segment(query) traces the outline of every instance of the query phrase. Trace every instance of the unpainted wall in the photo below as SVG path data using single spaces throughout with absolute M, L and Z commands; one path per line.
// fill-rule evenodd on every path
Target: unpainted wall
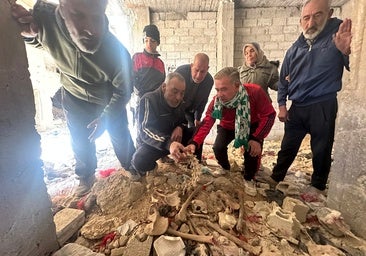
M 366 95 L 366 62 L 363 60 L 366 55 L 366 26 L 364 20 L 366 13 L 366 3 L 362 0 L 352 0 L 344 8 L 350 11 L 346 11 L 352 13 L 353 27 L 352 53 L 350 58 L 351 64 L 351 71 L 347 76 L 349 80 L 344 85 L 344 87 L 338 98 L 339 107 L 334 148 L 334 162 L 331 170 L 328 197 L 328 205 L 340 211 L 347 222 L 356 234 L 366 239 L 366 226 L 365 222 L 366 202 L 366 111 L 365 103 Z
M 51 202 L 48 196 L 40 160 L 40 137 L 35 129 L 35 107 L 32 88 L 24 44 L 20 36 L 19 29 L 17 25 L 10 15 L 10 6 L 8 1 L 0 1 L 0 30 L 4 39 L 0 49 L 0 219 L 0 256 L 36 256 L 48 255 L 58 248 L 55 227 L 51 210 Z

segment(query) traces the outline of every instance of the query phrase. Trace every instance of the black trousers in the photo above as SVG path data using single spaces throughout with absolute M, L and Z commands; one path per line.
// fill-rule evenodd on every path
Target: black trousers
M 228 157 L 228 146 L 233 139 L 234 141 L 235 135 L 235 131 L 226 129 L 218 125 L 217 128 L 217 135 L 213 146 L 213 150 L 216 158 L 221 167 L 227 170 L 230 170 L 230 165 Z M 260 165 L 261 156 L 256 157 L 252 157 L 246 149 L 244 152 L 244 158 L 243 175 L 245 180 L 249 180 L 253 179 L 256 173 L 259 169 Z M 263 147 L 263 141 L 260 141 L 261 147 Z M 251 127 L 251 130 L 254 130 L 255 127 Z
M 281 149 L 278 154 L 277 163 L 273 170 L 272 178 L 277 181 L 282 181 L 285 177 L 288 170 L 295 158 L 301 145 L 302 141 L 306 134 L 310 134 L 311 138 L 311 142 L 310 142 L 312 154 L 313 173 L 311 179 L 311 185 L 321 190 L 325 190 L 331 166 L 331 156 L 334 139 L 335 126 L 335 122 L 338 106 L 336 98 L 330 100 L 303 107 L 292 105 L 289 110 L 289 120 L 285 124 L 285 131 L 281 145 Z
M 92 129 L 88 129 L 87 125 L 92 121 L 99 117 L 103 111 L 105 106 L 99 105 L 81 100 L 75 97 L 62 88 L 62 103 L 71 137 L 71 143 L 76 163 L 75 168 L 75 173 L 81 178 L 86 178 L 93 175 L 97 166 L 96 149 L 95 143 L 89 141 L 88 137 L 92 131 Z M 120 112 L 112 117 L 107 117 L 106 122 L 106 130 L 108 131 L 116 156 L 121 164 L 122 167 L 126 169 L 130 166 L 131 159 L 135 149 L 128 127 L 127 113 L 125 108 L 121 108 Z
M 135 153 L 132 158 L 131 165 L 132 166 L 128 169 L 132 172 L 136 172 L 141 175 L 145 175 L 149 171 L 155 168 L 157 160 L 161 158 L 170 154 L 169 150 L 161 150 L 153 147 L 147 144 L 140 140 Z M 192 137 L 194 133 L 194 129 L 190 128 L 184 128 L 183 133 L 182 144 L 186 146 Z M 202 155 L 202 151 L 201 152 Z

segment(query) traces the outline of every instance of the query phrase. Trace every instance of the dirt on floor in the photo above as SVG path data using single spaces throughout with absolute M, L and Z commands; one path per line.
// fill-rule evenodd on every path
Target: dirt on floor
M 254 187 L 248 187 L 243 180 L 241 167 L 243 162 L 241 149 L 228 148 L 231 167 L 230 173 L 218 175 L 220 168 L 216 162 L 210 145 L 204 145 L 205 166 L 193 158 L 181 164 L 158 161 L 158 169 L 136 182 L 131 182 L 127 177 L 125 171 L 117 166 L 111 148 L 107 146 L 98 151 L 99 166 L 105 166 L 96 172 L 97 180 L 90 194 L 79 200 L 72 197 L 72 192 L 77 183 L 70 164 L 61 165 L 59 169 L 49 163 L 45 173 L 45 179 L 51 195 L 54 213 L 66 207 L 83 209 L 86 214 L 86 222 L 72 241 L 106 255 L 133 255 L 128 247 L 132 240 L 149 241 L 151 249 L 147 255 L 366 255 L 365 242 L 353 234 L 338 212 L 326 207 L 326 195 L 307 192 L 311 173 L 311 153 L 307 136 L 283 184 L 276 189 L 271 189 L 265 182 L 259 182 L 263 176 L 269 175 L 276 161 L 276 156 L 280 146 L 280 141 L 265 141 L 261 169 L 257 174 L 258 181 L 254 181 Z M 178 237 L 184 244 L 183 249 L 171 243 L 166 237 Z M 160 253 L 167 246 L 170 254 Z M 158 239 L 166 242 L 157 243 Z

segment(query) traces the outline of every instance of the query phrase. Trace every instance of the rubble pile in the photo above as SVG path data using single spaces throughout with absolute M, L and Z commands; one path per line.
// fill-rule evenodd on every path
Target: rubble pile
M 212 152 L 205 150 L 208 165 L 201 165 L 193 157 L 183 164 L 159 162 L 159 168 L 137 182 L 130 182 L 123 169 L 110 172 L 108 177 L 99 177 L 90 194 L 75 204 L 69 199 L 55 201 L 58 211 L 67 205 L 82 209 L 85 213 L 85 222 L 80 229 L 78 234 L 67 241 L 89 248 L 98 255 L 137 255 L 141 256 L 156 255 L 160 256 L 175 255 L 272 255 L 366 255 L 366 242 L 355 236 L 337 211 L 327 208 L 325 202 L 326 196 L 321 194 L 313 194 L 307 191 L 311 170 L 311 152 L 307 148 L 298 154 L 305 159 L 292 167 L 284 182 L 279 183 L 276 190 L 270 190 L 268 184 L 256 182 L 256 193 L 248 195 L 245 191 L 245 186 L 241 171 L 242 158 L 240 149 L 230 149 L 231 172 L 221 175 L 217 175 L 219 168 L 215 162 Z M 261 170 L 257 176 L 265 175 L 272 167 L 279 143 L 266 142 Z

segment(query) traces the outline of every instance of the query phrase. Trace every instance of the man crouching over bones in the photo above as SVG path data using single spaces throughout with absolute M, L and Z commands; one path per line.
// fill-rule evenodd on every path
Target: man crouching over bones
M 268 97 L 258 84 L 241 84 L 238 69 L 233 67 L 225 67 L 218 72 L 214 77 L 215 87 L 217 93 L 208 106 L 205 117 L 201 125 L 188 146 L 184 147 L 175 156 L 177 161 L 183 160 L 187 153 L 194 153 L 203 143 L 206 137 L 217 119 L 221 120 L 217 127 L 217 135 L 213 146 L 213 150 L 216 158 L 222 169 L 222 174 L 227 173 L 230 169 L 230 165 L 227 152 L 229 143 L 234 140 L 234 148 L 242 147 L 244 152 L 244 158 L 243 175 L 247 186 L 255 186 L 253 179 L 260 166 L 260 162 L 262 151 L 263 140 L 269 133 L 273 125 L 276 113 Z
M 188 128 L 183 106 L 182 104 L 186 87 L 184 78 L 178 73 L 174 72 L 167 75 L 166 79 L 160 87 L 154 91 L 145 94 L 140 101 L 138 111 L 138 125 L 139 133 L 137 147 L 136 151 L 133 156 L 129 170 L 129 176 L 131 181 L 137 181 L 148 172 L 157 168 L 157 160 L 170 154 L 174 159 L 180 159 L 184 149 L 183 145 L 187 145 L 187 143 L 192 137 L 194 130 Z

